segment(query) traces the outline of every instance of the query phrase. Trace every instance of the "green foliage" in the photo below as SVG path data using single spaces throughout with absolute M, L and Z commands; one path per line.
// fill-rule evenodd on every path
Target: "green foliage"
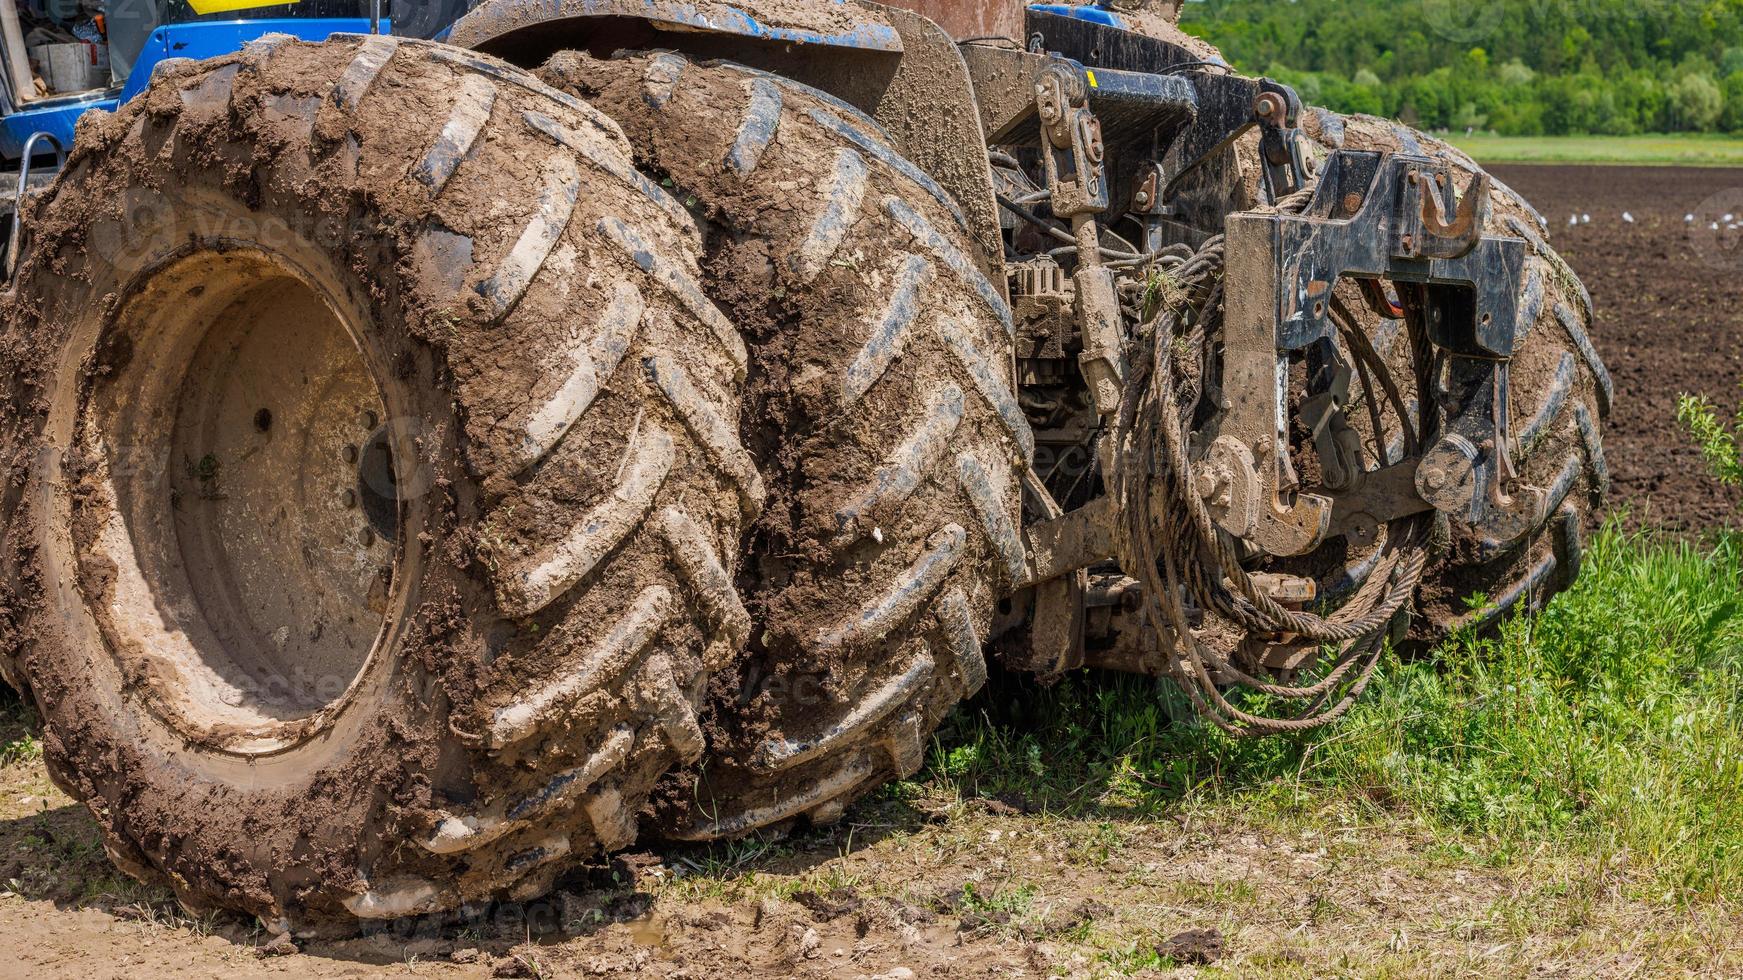
M 1599 163 L 1625 165 L 1670 164 L 1685 166 L 1743 166 L 1743 139 L 1724 134 L 1639 134 L 1619 136 L 1500 136 L 1489 133 L 1451 134 L 1449 140 L 1483 164 L 1516 162 Z
M 1287 813 L 1384 809 L 1487 840 L 1502 853 L 1549 842 L 1601 857 L 1654 890 L 1683 900 L 1735 893 L 1743 880 L 1743 707 L 1743 623 L 1739 585 L 1743 540 L 1725 539 L 1712 551 L 1609 529 L 1596 536 L 1575 587 L 1534 620 L 1511 621 L 1497 638 L 1458 637 L 1424 662 L 1389 661 L 1349 717 L 1329 729 L 1296 738 L 1236 739 L 1186 719 L 1179 694 L 1169 683 L 1138 678 L 1064 682 L 1038 695 L 987 695 L 942 743 L 963 746 L 936 760 L 931 777 L 965 795 L 1015 793 L 1048 808 L 1075 814 L 1149 816 L 1208 803 Z
M 1728 486 L 1743 485 L 1743 405 L 1740 406 L 1731 426 L 1721 420 L 1715 407 L 1705 396 L 1680 395 L 1677 410 L 1678 421 L 1688 429 L 1710 470 L 1719 481 Z
M 1669 93 L 1674 119 L 1681 129 L 1692 131 L 1709 131 L 1718 120 L 1724 107 L 1723 95 L 1717 83 L 1709 75 L 1691 73 L 1672 83 Z
M 34 734 L 36 726 L 33 712 L 19 701 L 11 689 L 0 683 L 0 768 L 20 762 L 31 762 L 40 758 L 42 750 L 41 742 Z
M 1704 0 L 1698 4 L 1656 0 L 1575 0 L 1559 3 L 1516 0 L 1207 0 L 1187 5 L 1183 27 L 1214 42 L 1242 70 L 1265 73 L 1297 86 L 1307 100 L 1338 110 L 1394 116 L 1428 129 L 1491 129 L 1504 135 L 1625 134 L 1645 132 L 1743 131 L 1743 81 L 1730 82 L 1743 68 L 1743 0 Z

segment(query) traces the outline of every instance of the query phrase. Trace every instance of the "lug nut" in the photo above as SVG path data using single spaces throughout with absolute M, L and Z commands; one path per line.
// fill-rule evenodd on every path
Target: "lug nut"
M 373 411 L 365 410 L 360 413 L 358 421 L 360 426 L 366 430 L 374 430 L 378 424 L 378 416 Z
M 342 450 L 342 458 L 345 463 L 350 464 L 356 464 L 358 457 L 358 448 L 353 445 L 345 445 Z
M 347 489 L 342 492 L 341 498 L 342 504 L 347 510 L 356 507 L 357 500 L 355 491 L 351 489 Z

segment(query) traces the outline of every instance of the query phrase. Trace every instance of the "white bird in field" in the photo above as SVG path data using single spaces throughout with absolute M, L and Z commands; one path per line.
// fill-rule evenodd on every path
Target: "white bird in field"
M 1570 218 L 1568 223 L 1570 227 L 1573 226 L 1577 226 L 1579 222 L 1578 216 L 1573 214 Z
M 1719 223 L 1715 222 L 1710 225 L 1710 230 L 1717 232 L 1720 228 Z
M 1691 224 L 1695 221 L 1695 217 L 1692 213 L 1685 216 L 1685 223 Z
M 1726 223 L 1732 223 L 1735 219 L 1735 215 L 1731 213 L 1727 213 L 1727 214 L 1723 216 L 1722 221 Z
M 1634 223 L 1634 218 L 1630 212 L 1625 211 L 1622 215 L 1622 220 L 1627 223 Z
M 1582 224 L 1589 224 L 1591 221 L 1591 217 L 1589 213 L 1584 213 L 1586 214 L 1582 214 Z

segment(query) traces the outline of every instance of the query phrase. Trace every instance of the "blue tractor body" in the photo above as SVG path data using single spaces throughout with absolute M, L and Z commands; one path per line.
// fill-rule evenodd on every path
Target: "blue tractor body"
M 70 148 L 78 118 L 91 109 L 110 111 L 143 91 L 160 62 L 174 58 L 203 59 L 235 52 L 248 42 L 269 33 L 280 33 L 311 41 L 320 41 L 336 33 L 366 33 L 371 27 L 367 18 L 277 18 L 187 22 L 160 26 L 150 34 L 122 84 L 117 88 L 37 102 L 0 118 L 0 158 L 16 164 L 27 141 L 35 134 L 48 133 L 62 148 Z M 382 22 L 384 33 L 390 24 Z
M 170 58 L 204 59 L 235 52 L 248 42 L 269 33 L 280 33 L 315 42 L 339 33 L 364 33 L 370 30 L 369 19 L 345 17 L 315 18 L 303 17 L 166 23 L 151 32 L 119 87 L 38 101 L 0 117 L 0 159 L 15 165 L 31 137 L 44 132 L 63 148 L 70 147 L 78 118 L 91 109 L 111 111 L 143 91 L 159 63 Z M 820 31 L 766 23 L 749 10 L 713 5 L 708 16 L 689 3 L 646 3 L 652 18 L 712 33 L 737 35 L 759 41 L 781 44 L 817 45 L 873 52 L 900 52 L 898 32 L 885 24 L 863 24 L 844 31 Z M 1036 4 L 1029 9 L 1119 29 L 1125 26 L 1116 12 L 1098 5 Z M 435 23 L 412 31 L 445 40 L 452 24 Z M 384 18 L 380 31 L 390 33 L 391 23 Z
M 285 18 L 271 19 L 188 22 L 161 26 L 152 32 L 120 88 L 43 101 L 0 118 L 0 158 L 17 162 L 27 141 L 36 133 L 48 133 L 63 147 L 70 147 L 78 118 L 91 109 L 111 111 L 144 90 L 158 63 L 171 58 L 205 59 L 236 51 L 249 41 L 269 33 L 281 33 L 312 41 L 321 41 L 335 33 L 359 33 L 369 31 L 368 19 L 340 18 Z

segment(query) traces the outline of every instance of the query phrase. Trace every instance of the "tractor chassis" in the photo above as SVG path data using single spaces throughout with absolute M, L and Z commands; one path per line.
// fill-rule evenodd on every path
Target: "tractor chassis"
M 1517 333 L 1517 291 L 1526 257 L 1523 240 L 1482 234 L 1492 204 L 1486 175 L 1459 189 L 1448 165 L 1420 156 L 1337 150 L 1310 172 L 1297 126 L 1300 102 L 1287 86 L 1200 66 L 1168 43 L 1032 10 L 1030 50 L 964 46 L 989 146 L 1038 150 L 1054 217 L 1069 222 L 1079 258 L 1067 288 L 1051 287 L 1059 317 L 1054 353 L 1070 348 L 1101 428 L 1109 427 L 1125 397 L 1125 346 L 1137 326 L 1121 322 L 1113 272 L 1101 261 L 1100 216 L 1127 212 L 1146 226 L 1145 249 L 1154 249 L 1177 233 L 1194 178 L 1250 131 L 1258 130 L 1264 209 L 1226 214 L 1226 280 L 1243 284 L 1228 294 L 1223 340 L 1225 412 L 1193 465 L 1195 483 L 1225 531 L 1276 557 L 1306 555 L 1337 536 L 1368 547 L 1388 522 L 1435 509 L 1504 540 L 1541 521 L 1545 492 L 1521 483 L 1512 469 L 1507 377 Z M 1050 498 L 1030 503 L 1042 517 L 1029 525 L 1031 666 L 1047 675 L 1084 664 L 1159 673 L 1155 636 L 1085 652 L 1086 621 L 1134 614 L 1133 581 L 1111 572 L 1119 504 L 1104 495 L 1064 513 Z M 1373 470 L 1364 466 L 1360 440 L 1346 419 L 1352 371 L 1337 350 L 1333 311 L 1339 283 L 1348 280 L 1380 316 L 1418 323 L 1435 370 L 1433 387 L 1425 438 L 1408 457 L 1395 445 Z M 1296 409 L 1320 462 L 1320 485 L 1303 487 L 1289 462 L 1290 413 L 1287 396 L 1291 360 L 1306 358 L 1311 376 L 1309 395 Z M 1276 598 L 1298 605 L 1314 598 L 1311 582 L 1275 575 Z M 1014 303 L 1036 300 L 1030 276 L 1012 275 Z M 1056 45 L 1096 56 L 1093 66 L 1049 49 Z M 1145 632 L 1128 625 L 1111 631 L 1130 640 Z M 1105 475 L 1111 467 L 1106 438 L 1098 461 Z

